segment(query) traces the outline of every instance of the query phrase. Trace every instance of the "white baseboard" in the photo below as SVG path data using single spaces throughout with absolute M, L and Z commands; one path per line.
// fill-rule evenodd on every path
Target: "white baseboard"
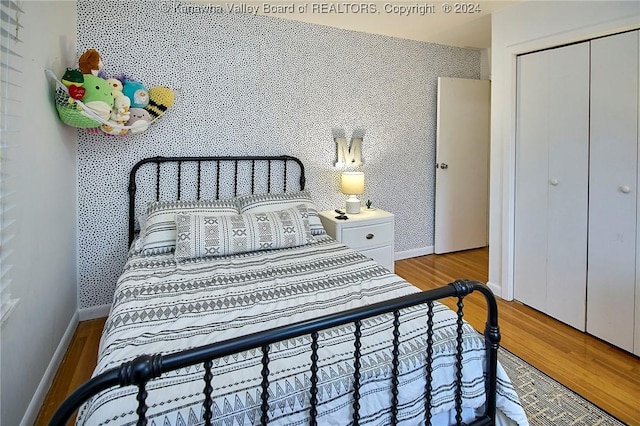
M 395 252 L 395 260 L 401 260 L 414 257 L 429 255 L 434 253 L 434 246 L 428 246 L 426 247 L 399 252 Z
M 489 281 L 489 282 L 486 283 L 489 288 L 494 294 L 497 298 L 498 297 L 502 298 L 502 288 L 501 286 L 496 284 Z
M 24 416 L 20 424 L 22 426 L 29 426 L 34 424 L 55 376 L 63 359 L 67 349 L 70 344 L 79 321 L 79 316 L 77 311 L 73 316 L 60 342 L 57 347 L 47 368 L 44 373 L 42 378 L 28 406 Z
M 104 305 L 95 306 L 87 308 L 82 308 L 78 310 L 79 314 L 79 321 L 85 321 L 104 317 L 108 316 L 111 306 L 109 303 Z

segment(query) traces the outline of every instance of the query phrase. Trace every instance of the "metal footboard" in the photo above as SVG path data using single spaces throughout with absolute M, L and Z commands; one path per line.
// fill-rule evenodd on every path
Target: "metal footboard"
M 318 342 L 318 331 L 350 323 L 355 325 L 354 340 L 353 411 L 352 425 L 359 425 L 361 404 L 360 385 L 360 344 L 362 320 L 367 318 L 389 313 L 394 315 L 393 328 L 391 422 L 396 425 L 398 419 L 399 329 L 402 309 L 418 305 L 425 305 L 425 320 L 428 326 L 427 337 L 427 355 L 425 402 L 425 424 L 431 424 L 430 414 L 431 410 L 431 379 L 433 355 L 433 301 L 450 297 L 457 297 L 456 395 L 455 399 L 456 421 L 462 425 L 462 368 L 463 298 L 474 291 L 482 292 L 487 304 L 487 316 L 484 333 L 486 352 L 486 400 L 484 413 L 468 425 L 491 425 L 495 423 L 497 358 L 500 336 L 498 321 L 497 303 L 490 289 L 480 282 L 458 280 L 444 287 L 409 295 L 399 298 L 257 333 L 168 355 L 145 355 L 101 374 L 88 381 L 67 398 L 52 417 L 50 425 L 64 425 L 79 407 L 92 396 L 111 387 L 138 386 L 138 425 L 147 425 L 146 410 L 147 382 L 167 372 L 202 363 L 205 369 L 203 388 L 205 425 L 211 425 L 214 420 L 212 410 L 212 383 L 215 379 L 212 369 L 214 359 L 257 348 L 262 350 L 261 414 L 260 423 L 264 425 L 269 423 L 269 349 L 271 344 L 288 339 L 307 335 L 311 335 L 310 425 L 317 425 Z

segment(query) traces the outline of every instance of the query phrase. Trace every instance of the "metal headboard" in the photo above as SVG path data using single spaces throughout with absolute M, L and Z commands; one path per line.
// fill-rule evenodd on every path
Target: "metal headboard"
M 208 157 L 153 157 L 144 159 L 135 164 L 130 173 L 128 189 L 129 197 L 129 245 L 133 241 L 135 234 L 136 194 L 137 189 L 136 180 L 136 174 L 141 167 L 147 164 L 155 164 L 155 196 L 156 201 L 161 199 L 161 192 L 167 182 L 175 182 L 177 197 L 173 196 L 171 200 L 181 200 L 183 192 L 182 184 L 183 178 L 183 163 L 196 164 L 196 182 L 195 199 L 200 201 L 203 190 L 202 172 L 213 167 L 215 171 L 215 200 L 220 198 L 221 185 L 228 186 L 233 184 L 233 196 L 249 194 L 254 194 L 258 187 L 266 189 L 266 193 L 277 192 L 286 192 L 290 190 L 304 190 L 306 181 L 304 165 L 298 158 L 284 155 L 282 156 L 230 156 Z M 299 173 L 298 187 L 292 189 L 287 186 L 287 175 L 295 172 Z M 167 172 L 162 170 L 161 163 L 175 163 L 177 167 L 176 175 L 168 176 Z M 239 193 L 239 178 L 244 182 L 250 181 L 244 193 Z M 266 168 L 266 172 L 262 174 L 256 174 L 256 166 L 261 164 Z M 232 172 L 227 168 L 224 164 L 232 164 Z M 297 170 L 290 171 L 290 165 L 295 166 Z M 275 189 L 275 180 L 281 184 Z M 239 176 L 241 170 L 248 174 Z M 234 176 L 233 181 L 229 180 L 230 175 Z M 278 175 L 282 178 L 275 179 Z

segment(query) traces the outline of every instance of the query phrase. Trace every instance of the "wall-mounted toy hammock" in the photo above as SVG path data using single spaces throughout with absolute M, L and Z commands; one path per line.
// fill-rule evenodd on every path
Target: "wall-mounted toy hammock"
M 51 70 L 45 70 L 45 74 L 55 85 L 55 104 L 61 121 L 70 126 L 113 135 L 137 134 L 145 131 L 161 117 L 174 103 L 174 92 L 165 86 L 156 86 L 148 89 L 140 82 L 125 78 L 115 78 L 105 79 L 98 76 L 99 66 L 87 66 L 87 58 L 98 53 L 90 49 L 80 58 L 80 69 L 68 68 L 60 80 Z M 97 61 L 101 62 L 97 55 Z

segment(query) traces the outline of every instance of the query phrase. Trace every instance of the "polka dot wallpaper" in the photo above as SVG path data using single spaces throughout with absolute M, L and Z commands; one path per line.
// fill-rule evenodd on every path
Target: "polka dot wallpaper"
M 80 0 L 78 4 L 78 55 L 91 47 L 100 51 L 107 77 L 125 75 L 151 86 L 164 85 L 174 89 L 177 101 L 157 125 L 138 135 L 114 137 L 80 131 L 78 147 L 79 235 L 79 296 L 81 309 L 111 303 L 114 286 L 124 264 L 127 250 L 127 182 L 129 169 L 141 158 L 158 155 L 297 155 L 307 166 L 307 186 L 320 210 L 341 207 L 346 197 L 339 192 L 339 171 L 334 166 L 336 155 L 334 137 L 364 137 L 362 152 L 367 192 L 361 197 L 396 215 L 396 251 L 425 248 L 433 244 L 437 76 L 480 78 L 480 52 L 242 13 L 191 13 L 194 9 L 175 2 L 100 2 Z

